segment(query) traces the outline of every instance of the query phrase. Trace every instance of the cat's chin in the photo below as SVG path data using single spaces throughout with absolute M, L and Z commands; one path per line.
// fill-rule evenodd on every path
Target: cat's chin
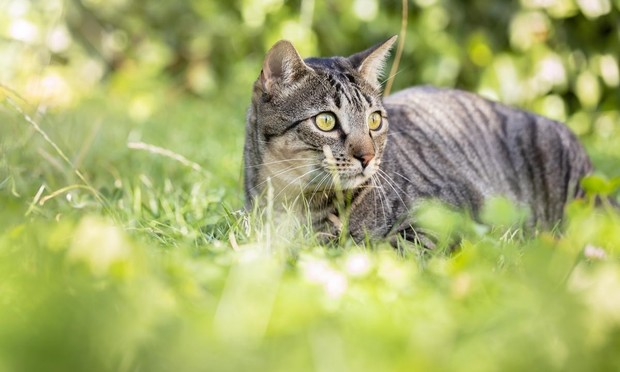
M 340 180 L 340 188 L 343 190 L 349 190 L 357 188 L 361 186 L 369 180 L 372 174 L 367 175 L 360 173 L 360 174 L 349 176 L 341 176 L 339 182 Z

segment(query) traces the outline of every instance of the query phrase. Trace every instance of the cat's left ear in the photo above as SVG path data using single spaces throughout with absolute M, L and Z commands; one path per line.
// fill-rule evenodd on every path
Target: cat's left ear
M 284 40 L 280 40 L 270 49 L 265 58 L 259 80 L 261 84 L 262 88 L 265 93 L 272 94 L 280 90 L 284 90 L 293 83 L 310 71 L 309 67 L 305 64 L 301 57 L 293 45 L 288 41 Z
M 385 41 L 374 46 L 364 51 L 354 54 L 348 58 L 353 67 L 359 71 L 364 78 L 374 86 L 380 87 L 379 80 L 384 70 L 385 63 L 390 53 L 390 51 L 397 38 L 397 35 L 395 35 Z

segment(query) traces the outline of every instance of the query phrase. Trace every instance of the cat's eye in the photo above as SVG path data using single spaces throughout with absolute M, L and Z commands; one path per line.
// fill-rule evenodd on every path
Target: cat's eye
M 369 129 L 373 130 L 377 130 L 381 128 L 382 122 L 382 117 L 380 112 L 373 112 L 368 118 L 368 123 Z
M 331 131 L 336 125 L 336 119 L 335 115 L 329 112 L 324 112 L 319 114 L 314 118 L 315 125 L 321 130 L 324 131 Z

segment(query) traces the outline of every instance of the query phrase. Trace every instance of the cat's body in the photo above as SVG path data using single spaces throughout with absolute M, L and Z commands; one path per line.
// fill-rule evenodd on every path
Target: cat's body
M 590 161 L 575 137 L 564 125 L 546 118 L 486 100 L 473 94 L 457 90 L 421 87 L 408 89 L 385 98 L 383 103 L 390 119 L 390 136 L 383 157 L 381 186 L 389 197 L 372 192 L 369 199 L 352 210 L 351 217 L 359 219 L 350 225 L 356 227 L 378 224 L 373 230 L 384 236 L 395 230 L 408 229 L 410 220 L 398 225 L 399 219 L 422 200 L 437 199 L 448 204 L 473 213 L 475 218 L 487 198 L 499 196 L 505 197 L 520 205 L 528 207 L 531 214 L 527 225 L 551 229 L 562 217 L 565 203 L 580 194 L 579 180 L 591 170 Z M 379 216 L 373 220 L 361 221 L 362 216 Z M 387 227 L 382 218 L 383 211 L 387 211 Z M 353 236 L 362 236 L 364 232 L 353 230 Z
M 253 102 L 248 115 L 245 152 L 245 188 L 248 207 L 265 196 L 265 189 L 272 187 L 275 205 L 288 205 L 303 218 L 309 217 L 317 231 L 331 235 L 337 235 L 342 212 L 347 214 L 347 231 L 357 240 L 401 235 L 428 244 L 415 225 L 412 211 L 424 200 L 435 199 L 471 213 L 475 217 L 489 197 L 502 196 L 530 209 L 529 225 L 548 229 L 561 220 L 565 203 L 580 193 L 579 180 L 591 170 L 590 161 L 575 137 L 563 124 L 461 91 L 428 87 L 410 88 L 381 100 L 377 80 L 384 59 L 395 38 L 386 42 L 349 58 L 309 59 L 302 61 L 290 43 L 280 41 L 268 54 L 261 75 L 254 88 Z M 345 199 L 347 211 L 341 207 Z

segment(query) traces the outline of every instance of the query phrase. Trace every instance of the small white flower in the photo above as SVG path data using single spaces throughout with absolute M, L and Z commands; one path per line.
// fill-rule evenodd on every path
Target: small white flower
M 339 298 L 345 293 L 348 287 L 348 282 L 346 276 L 340 272 L 334 269 L 325 261 L 315 259 L 304 262 L 300 265 L 303 271 L 304 276 L 309 282 L 322 285 L 327 295 L 332 298 Z
M 598 247 L 588 244 L 584 249 L 584 255 L 587 259 L 594 260 L 603 260 L 607 258 L 607 256 L 606 251 L 602 248 Z
M 324 283 L 324 287 L 326 292 L 329 297 L 334 298 L 340 298 L 346 291 L 348 287 L 348 281 L 344 275 L 335 271 L 331 271 Z
M 371 262 L 368 256 L 362 253 L 352 254 L 354 255 L 349 256 L 345 263 L 345 267 L 348 274 L 354 277 L 360 277 L 364 276 L 370 272 L 371 268 Z

